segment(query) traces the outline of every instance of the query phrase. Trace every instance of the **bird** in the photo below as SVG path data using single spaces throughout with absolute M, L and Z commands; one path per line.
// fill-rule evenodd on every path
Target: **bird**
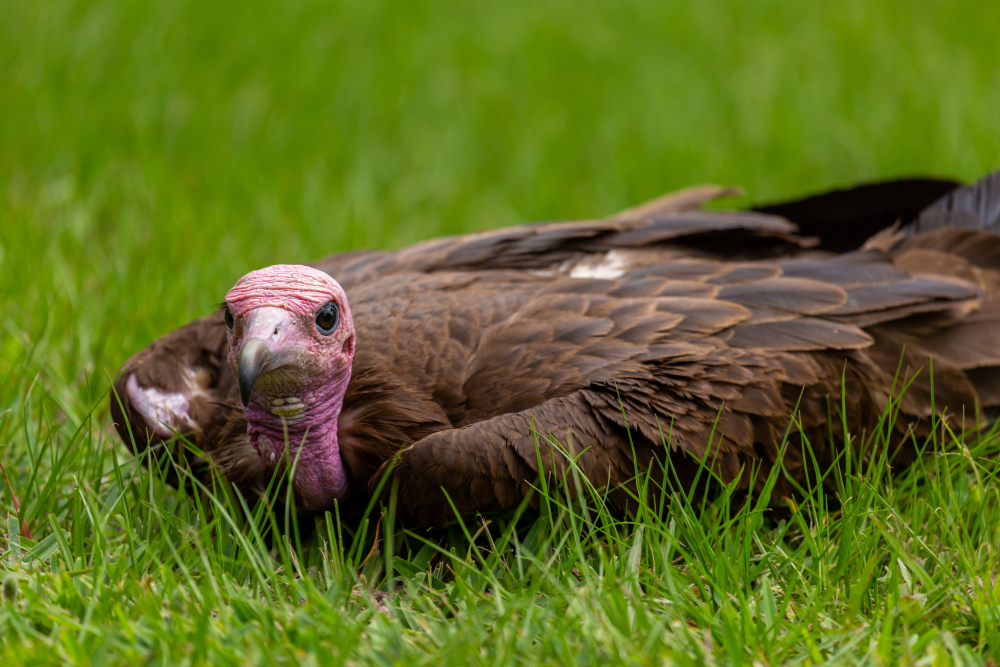
M 744 211 L 705 206 L 739 190 L 711 185 L 682 190 L 603 219 L 535 223 L 426 241 L 398 250 L 359 250 L 335 254 L 308 265 L 274 265 L 238 279 L 217 310 L 157 339 L 123 363 L 114 383 L 111 410 L 119 436 L 137 452 L 159 450 L 200 476 L 217 470 L 245 494 L 258 496 L 278 472 L 290 470 L 295 507 L 305 513 L 362 505 L 393 487 L 400 521 L 439 528 L 467 514 L 509 511 L 531 497 L 541 480 L 580 474 L 621 508 L 627 506 L 643 473 L 659 488 L 694 485 L 706 468 L 714 480 L 753 494 L 777 466 L 784 470 L 774 494 L 792 494 L 814 465 L 833 466 L 843 446 L 857 447 L 880 428 L 894 470 L 914 463 L 935 419 L 946 419 L 955 429 L 974 428 L 1000 408 L 1000 174 L 999 170 L 967 186 L 945 179 L 909 179 L 872 183 Z M 891 424 L 879 422 L 887 408 L 896 412 Z

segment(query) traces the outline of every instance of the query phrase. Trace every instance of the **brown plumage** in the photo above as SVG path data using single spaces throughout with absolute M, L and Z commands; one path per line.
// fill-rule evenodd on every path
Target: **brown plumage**
M 794 406 L 799 406 L 798 424 L 782 463 L 794 477 L 803 475 L 801 438 L 808 438 L 822 466 L 832 462 L 841 434 L 841 378 L 850 432 L 871 430 L 890 397 L 897 370 L 912 381 L 895 424 L 894 461 L 906 465 L 917 451 L 907 433 L 926 434 L 932 409 L 929 363 L 933 356 L 935 405 L 959 427 L 972 427 L 981 411 L 1000 406 L 1000 181 L 1000 171 L 972 186 L 917 180 L 871 185 L 750 212 L 701 211 L 702 203 L 730 191 L 703 187 L 663 198 L 606 220 L 536 224 L 430 241 L 394 252 L 362 251 L 333 255 L 313 265 L 335 277 L 347 292 L 358 334 L 353 370 L 338 426 L 352 499 L 366 499 L 395 455 L 400 515 L 412 523 L 442 525 L 452 516 L 442 487 L 461 512 L 503 510 L 515 506 L 537 480 L 539 456 L 547 473 L 565 469 L 566 456 L 548 441 L 556 439 L 597 486 L 620 487 L 655 461 L 671 463 L 685 484 L 704 457 L 723 480 L 751 486 L 750 463 L 773 467 Z M 127 361 L 116 387 L 132 427 L 130 435 L 116 400 L 111 403 L 120 434 L 139 448 L 170 439 L 164 425 L 183 433 L 248 494 L 265 485 L 258 456 L 248 443 L 240 402 L 236 380 L 226 364 L 226 328 L 218 312 L 166 335 Z

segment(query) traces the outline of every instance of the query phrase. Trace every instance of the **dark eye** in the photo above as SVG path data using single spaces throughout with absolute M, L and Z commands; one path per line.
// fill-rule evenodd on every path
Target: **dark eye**
M 234 318 L 227 304 L 224 313 L 224 318 L 227 328 L 232 331 L 234 324 Z
M 323 335 L 330 335 L 335 329 L 339 321 L 339 305 L 334 301 L 329 301 L 316 313 L 316 326 Z

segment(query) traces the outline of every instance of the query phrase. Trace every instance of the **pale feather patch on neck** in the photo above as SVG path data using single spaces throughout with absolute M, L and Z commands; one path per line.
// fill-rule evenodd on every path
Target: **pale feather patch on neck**
M 580 261 L 571 268 L 569 276 L 573 278 L 615 279 L 621 276 L 630 268 L 626 256 L 617 250 L 612 250 L 602 255 L 596 255 Z

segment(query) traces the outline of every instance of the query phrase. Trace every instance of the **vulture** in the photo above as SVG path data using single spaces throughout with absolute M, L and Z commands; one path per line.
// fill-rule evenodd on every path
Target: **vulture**
M 692 484 L 706 466 L 716 479 L 753 494 L 777 465 L 785 469 L 778 486 L 804 479 L 814 464 L 834 465 L 843 446 L 881 428 L 893 467 L 913 462 L 937 415 L 956 428 L 974 428 L 1000 408 L 1000 170 L 971 185 L 927 178 L 875 183 L 757 209 L 725 211 L 703 205 L 734 190 L 712 186 L 688 189 L 601 220 L 545 222 L 427 241 L 395 251 L 365 250 L 334 254 L 308 266 L 278 265 L 251 272 L 237 281 L 217 311 L 163 336 L 124 362 L 110 402 L 118 433 L 138 453 L 153 447 L 200 476 L 217 469 L 246 495 L 260 494 L 277 472 L 288 471 L 296 508 L 308 512 L 367 504 L 377 489 L 395 488 L 398 517 L 411 525 L 444 526 L 458 515 L 514 509 L 545 476 L 560 477 L 572 466 L 619 505 L 635 492 L 638 472 L 657 484 Z M 899 412 L 890 425 L 879 421 L 888 404 Z

